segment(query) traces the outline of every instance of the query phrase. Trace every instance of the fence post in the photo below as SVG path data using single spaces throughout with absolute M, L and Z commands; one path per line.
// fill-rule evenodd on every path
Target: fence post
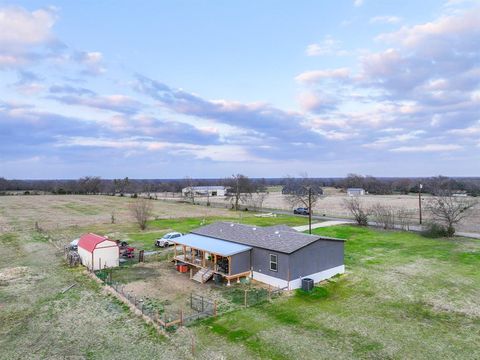
M 183 309 L 181 309 L 180 312 L 180 325 L 183 326 Z
M 244 305 L 246 309 L 247 306 L 247 294 L 248 290 L 246 289 L 244 293 Z
M 193 308 L 193 294 L 191 293 L 190 300 L 190 304 L 192 310 Z
M 217 315 L 217 302 L 215 299 L 214 301 L 213 316 L 216 317 Z

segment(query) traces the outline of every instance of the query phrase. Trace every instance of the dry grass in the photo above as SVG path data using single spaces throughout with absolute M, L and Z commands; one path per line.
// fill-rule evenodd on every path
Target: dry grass
M 367 208 L 379 203 L 383 205 L 387 205 L 397 209 L 404 209 L 411 212 L 411 224 L 418 224 L 418 195 L 365 195 L 360 198 Z M 349 197 L 339 189 L 329 188 L 324 189 L 326 196 L 317 203 L 314 209 L 314 214 L 337 217 L 352 217 L 345 208 L 343 202 Z M 263 205 L 264 208 L 292 211 L 292 205 L 287 201 L 286 196 L 282 195 L 281 191 L 272 191 L 267 197 Z M 474 209 L 472 216 L 459 227 L 458 231 L 476 232 L 480 232 L 480 201 Z M 210 197 L 210 202 L 228 207 L 228 203 L 224 198 Z M 424 206 L 426 205 L 429 195 L 422 196 Z M 429 214 L 425 210 L 423 214 L 425 219 L 428 219 Z M 207 200 L 200 197 L 195 201 L 204 202 Z M 180 201 L 180 197 L 173 198 L 168 197 L 169 200 L 175 200 Z
M 36 220 L 40 227 L 47 230 L 59 229 L 71 226 L 85 226 L 95 224 L 111 224 L 111 214 L 114 210 L 116 222 L 121 224 L 134 222 L 128 205 L 135 199 L 121 197 L 99 196 L 67 195 L 63 196 L 49 195 L 33 196 L 4 196 L 0 198 L 0 232 L 7 232 L 34 229 Z M 152 200 L 154 217 L 159 218 L 203 217 L 216 216 L 227 216 L 229 212 L 225 209 L 202 207 L 179 203 L 178 204 Z

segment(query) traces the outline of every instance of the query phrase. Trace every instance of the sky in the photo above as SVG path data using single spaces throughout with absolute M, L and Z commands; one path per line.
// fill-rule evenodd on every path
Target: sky
M 238 172 L 252 177 L 281 177 L 306 173 L 314 177 L 335 177 L 355 173 L 377 176 L 480 176 L 480 0 L 424 0 L 248 1 L 192 0 L 158 1 L 0 1 L 0 177 L 30 179 L 77 178 L 83 176 L 146 178 L 222 178 Z

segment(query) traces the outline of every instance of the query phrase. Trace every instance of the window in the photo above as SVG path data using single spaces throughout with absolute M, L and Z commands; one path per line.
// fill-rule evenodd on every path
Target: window
M 270 255 L 270 270 L 273 271 L 278 271 L 278 264 L 277 255 L 271 254 Z

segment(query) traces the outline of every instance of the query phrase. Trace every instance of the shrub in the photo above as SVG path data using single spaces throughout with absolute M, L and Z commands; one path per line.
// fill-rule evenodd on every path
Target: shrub
M 426 228 L 422 231 L 422 235 L 429 238 L 436 238 L 445 237 L 449 236 L 449 232 L 447 228 L 444 226 L 440 224 L 431 222 L 433 223 L 431 223 L 427 224 Z

